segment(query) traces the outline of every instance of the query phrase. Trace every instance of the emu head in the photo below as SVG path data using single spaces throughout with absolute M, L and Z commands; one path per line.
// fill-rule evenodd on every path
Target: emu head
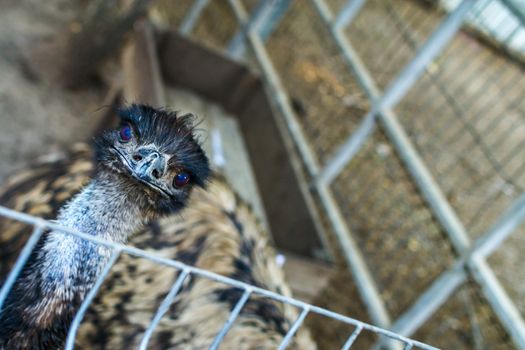
M 116 130 L 107 131 L 95 139 L 96 158 L 100 170 L 114 174 L 118 174 L 117 179 L 120 188 L 137 201 L 145 204 L 146 208 L 158 214 L 165 215 L 178 211 L 183 207 L 193 186 L 204 186 L 210 172 L 208 160 L 194 134 L 193 115 L 187 115 L 178 116 L 175 112 L 156 109 L 143 105 L 132 105 L 119 111 L 121 123 Z

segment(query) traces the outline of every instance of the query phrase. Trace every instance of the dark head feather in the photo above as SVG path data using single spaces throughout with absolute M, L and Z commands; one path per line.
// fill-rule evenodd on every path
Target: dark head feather
M 184 205 L 192 185 L 204 186 L 210 174 L 209 162 L 195 134 L 195 117 L 191 114 L 179 115 L 175 112 L 139 104 L 133 104 L 118 111 L 122 125 L 132 128 L 132 138 L 124 143 L 119 135 L 119 129 L 107 131 L 95 139 L 96 161 L 102 169 L 122 175 L 124 181 L 128 181 L 138 197 L 146 195 L 149 203 L 155 202 L 153 210 L 167 214 L 179 209 Z M 159 170 L 154 177 L 138 172 L 139 168 L 149 167 L 147 171 L 151 168 L 150 163 L 143 164 L 150 160 L 142 159 L 139 164 L 138 158 L 148 157 L 152 153 L 158 158 Z M 178 174 L 188 175 L 189 179 L 188 185 L 183 187 L 174 185 L 174 177 Z

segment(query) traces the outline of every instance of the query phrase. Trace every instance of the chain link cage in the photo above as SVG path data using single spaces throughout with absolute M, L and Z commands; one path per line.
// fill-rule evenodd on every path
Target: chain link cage
M 317 204 L 327 251 L 348 265 L 352 275 L 341 273 L 345 281 L 333 280 L 333 289 L 317 299 L 322 305 L 344 311 L 405 336 L 411 336 L 443 348 L 503 349 L 514 348 L 525 349 L 525 297 L 523 261 L 525 235 L 520 225 L 525 217 L 525 182 L 524 133 L 525 2 L 521 0 L 247 0 L 158 2 L 157 9 L 171 25 L 198 42 L 248 64 L 260 73 L 275 104 L 284 137 L 292 138 L 294 147 L 290 151 L 303 161 L 295 171 L 306 179 L 303 192 Z M 337 333 L 321 323 L 309 324 L 314 334 L 337 338 Z M 368 347 L 377 348 L 386 345 L 371 339 Z

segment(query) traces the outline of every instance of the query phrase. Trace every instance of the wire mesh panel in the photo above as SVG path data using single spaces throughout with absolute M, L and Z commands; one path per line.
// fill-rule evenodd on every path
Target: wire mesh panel
M 396 154 L 395 150 L 382 132 L 378 130 L 364 146 L 352 163 L 343 172 L 333 184 L 334 192 L 351 229 L 367 262 L 371 269 L 387 307 L 393 317 L 400 316 L 402 312 L 416 300 L 420 293 L 428 287 L 432 281 L 453 264 L 454 258 L 453 251 L 444 233 L 421 197 Z
M 304 1 L 293 1 L 275 31 L 269 39 L 267 45 L 270 57 L 289 95 L 294 110 L 305 134 L 319 160 L 324 163 L 336 150 L 356 127 L 369 108 L 369 103 L 353 75 L 348 71 L 338 48 L 310 2 Z
M 444 12 L 440 10 L 430 2 L 420 1 L 413 1 L 373 0 L 366 1 L 362 9 L 345 31 L 346 34 L 380 88 L 385 88 L 397 74 L 410 60 L 421 45 L 444 18 Z
M 436 312 L 435 316 L 420 328 L 414 335 L 427 339 L 443 349 L 510 349 L 514 347 L 512 341 L 501 326 L 498 319 L 490 306 L 482 295 L 475 283 L 471 281 L 462 287 Z
M 396 109 L 405 128 L 429 165 L 445 194 L 472 235 L 479 236 L 523 190 L 525 170 L 524 159 L 520 155 L 524 146 L 523 142 L 525 103 L 522 98 L 525 88 L 522 83 L 524 65 L 504 57 L 466 33 L 460 33 L 411 90 Z
M 178 28 L 185 34 L 205 45 L 218 51 L 223 51 L 238 29 L 238 23 L 232 10 L 227 0 L 216 0 L 212 1 L 206 0 L 199 0 L 197 1 L 189 0 L 175 1 L 166 0 L 157 2 L 156 13 L 169 25 L 173 27 Z M 193 11 L 192 16 L 189 15 Z
M 5 301 L 19 274 L 28 260 L 31 253 L 46 230 L 55 230 L 99 245 L 108 249 L 110 253 L 109 258 L 91 290 L 88 291 L 73 320 L 66 340 L 66 349 L 73 349 L 75 344 L 75 336 L 86 312 L 119 257 L 123 254 L 127 254 L 143 258 L 159 265 L 163 265 L 167 269 L 171 268 L 179 271 L 179 275 L 159 306 L 144 334 L 139 349 L 146 349 L 149 341 L 159 322 L 172 303 L 175 297 L 180 291 L 185 280 L 191 276 L 210 279 L 237 288 L 242 291 L 232 309 L 229 317 L 215 337 L 210 349 L 217 349 L 250 298 L 254 295 L 274 300 L 294 306 L 300 310 L 299 315 L 282 340 L 279 349 L 285 349 L 303 323 L 308 313 L 314 313 L 349 324 L 354 327 L 341 349 L 350 349 L 363 330 L 374 333 L 400 343 L 406 348 L 435 349 L 434 347 L 409 339 L 391 332 L 301 301 L 294 299 L 251 285 L 173 260 L 160 257 L 139 249 L 122 245 L 66 228 L 39 218 L 17 212 L 4 207 L 0 207 L 0 216 L 34 225 L 34 232 L 29 238 L 14 266 L 4 283 L 0 291 L 0 309 L 2 309 Z
M 253 52 L 248 61 L 258 64 L 271 87 L 269 91 L 279 106 L 307 173 L 311 176 L 314 200 L 323 211 L 321 218 L 329 222 L 353 272 L 358 290 L 372 318 L 409 334 L 417 331 L 429 339 L 450 339 L 446 347 L 507 347 L 511 336 L 514 344 L 525 344 L 523 319 L 516 317 L 514 306 L 483 261 L 483 273 L 477 273 L 480 262 L 470 256 L 488 242 L 501 242 L 510 232 L 499 219 L 510 211 L 513 222 L 522 220 L 521 211 L 511 206 L 523 191 L 523 165 L 520 156 L 523 140 L 523 59 L 516 53 L 523 30 L 523 14 L 515 0 L 424 1 L 420 0 L 244 1 L 248 12 L 240 13 L 240 1 L 230 0 Z M 515 301 L 522 300 L 525 291 L 512 279 L 523 280 L 521 271 L 516 271 L 524 241 L 514 237 L 489 258 L 489 262 Z M 267 23 L 280 22 L 268 39 L 248 24 L 256 20 L 259 6 L 281 6 L 281 11 Z M 469 283 L 463 270 L 472 268 L 474 279 Z M 444 314 L 459 315 L 447 323 Z M 517 302 L 522 314 L 524 304 Z M 215 25 L 204 21 L 200 25 Z

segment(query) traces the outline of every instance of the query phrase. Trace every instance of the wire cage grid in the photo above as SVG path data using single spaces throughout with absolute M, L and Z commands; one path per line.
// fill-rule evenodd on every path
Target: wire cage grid
M 373 323 L 407 335 L 415 333 L 441 309 L 446 306 L 456 292 L 468 284 L 475 295 L 482 295 L 482 304 L 492 310 L 489 320 L 500 323 L 518 348 L 525 348 L 525 325 L 522 315 L 492 269 L 486 261 L 520 225 L 524 218 L 521 178 L 524 172 L 516 157 L 523 145 L 512 117 L 518 121 L 523 110 L 519 80 L 524 68 L 521 59 L 501 46 L 503 52 L 517 62 L 516 68 L 490 64 L 491 60 L 503 61 L 494 50 L 484 50 L 465 33 L 492 44 L 501 39 L 501 33 L 494 33 L 484 24 L 491 22 L 489 7 L 505 8 L 505 14 L 516 26 L 508 35 L 503 46 L 515 41 L 525 26 L 517 1 L 510 0 L 423 1 L 419 7 L 414 5 L 417 1 L 392 1 L 360 0 L 338 1 L 313 0 L 301 2 L 287 0 L 258 2 L 229 0 L 230 9 L 238 21 L 236 39 L 219 48 L 235 59 L 246 58 L 262 73 L 281 118 L 282 135 L 294 141 L 289 153 L 303 162 L 296 170 L 307 201 L 319 200 L 321 215 L 326 217 L 348 264 Z M 381 277 L 373 259 L 389 244 L 404 266 L 412 262 L 409 251 L 421 247 L 422 236 L 431 238 L 441 252 L 434 251 L 435 267 L 427 261 L 422 261 L 421 275 L 428 273 L 428 278 L 412 293 L 398 294 L 403 290 L 392 283 L 392 277 Z M 340 112 L 334 107 L 320 113 L 315 102 L 325 108 L 331 104 L 306 93 L 307 105 L 301 105 L 293 94 L 304 93 L 308 79 L 319 86 L 323 80 L 344 81 L 343 87 L 349 91 L 350 105 L 360 107 Z M 379 233 L 412 232 L 419 241 L 405 235 L 396 241 L 360 239 L 360 232 L 373 232 L 367 222 L 374 216 L 389 219 L 390 224 L 374 229 Z M 296 64 L 304 79 L 300 82 L 290 74 L 294 51 L 285 46 L 292 41 L 276 45 L 284 34 L 299 42 L 295 47 L 321 67 L 312 73 L 312 66 Z M 479 175 L 474 178 L 467 168 L 464 152 L 472 152 L 480 161 Z M 335 134 L 323 129 L 332 113 L 347 115 Z M 310 46 L 303 39 L 310 36 L 322 41 L 322 55 L 317 57 L 301 47 Z M 370 162 L 377 159 L 375 168 L 397 169 L 393 179 L 387 180 L 392 174 L 375 170 L 363 171 L 364 157 Z M 408 184 L 397 192 L 389 188 L 380 189 L 385 180 L 395 181 L 396 177 Z M 370 207 L 354 201 L 358 196 L 373 205 L 381 200 L 382 207 Z M 352 187 L 352 178 L 360 173 L 364 174 L 351 191 L 343 190 Z M 191 29 L 186 33 L 204 43 L 210 38 L 191 34 Z M 405 205 L 396 221 L 394 208 Z M 329 70 L 343 62 L 346 69 Z M 434 7 L 432 17 L 423 6 Z M 488 91 L 489 98 L 474 105 Z M 489 69 L 490 74 L 479 74 L 479 69 Z M 331 95 L 339 95 L 336 83 Z M 282 56 L 283 48 L 292 53 Z M 192 25 L 198 27 L 198 15 Z M 396 298 L 405 300 L 399 306 Z M 326 65 L 328 72 L 319 72 Z M 250 13 L 243 6 L 250 5 Z M 330 74 L 338 73 L 335 80 Z
M 278 121 L 283 136 L 293 141 L 289 154 L 302 160 L 296 170 L 306 201 L 319 202 L 321 215 L 312 204 L 313 214 L 327 220 L 348 265 L 373 323 L 405 336 L 428 334 L 443 317 L 444 310 L 453 310 L 459 293 L 469 289 L 490 315 L 487 327 L 499 337 L 506 333 L 517 348 L 525 348 L 525 325 L 523 317 L 487 261 L 525 219 L 525 198 L 519 184 L 524 167 L 514 161 L 522 144 L 507 137 L 512 130 L 499 130 L 492 139 L 484 139 L 485 131 L 494 129 L 512 107 L 518 116 L 521 110 L 519 95 L 519 75 L 523 70 L 496 70 L 490 78 L 471 84 L 477 78 L 476 67 L 483 67 L 483 61 L 475 47 L 463 41 L 462 25 L 475 26 L 482 13 L 486 22 L 487 0 L 462 0 L 438 13 L 438 20 L 431 18 L 420 21 L 423 12 L 410 7 L 392 6 L 393 1 L 356 0 L 340 1 L 311 0 L 307 2 L 284 0 L 241 1 L 228 0 L 229 11 L 220 13 L 235 21 L 235 27 L 221 31 L 218 40 L 211 37 L 199 25 L 208 8 L 218 3 L 205 0 L 197 0 L 184 8 L 179 28 L 184 33 L 226 52 L 230 57 L 255 63 L 265 80 L 269 91 L 281 116 Z M 339 128 L 338 136 L 326 145 L 333 135 L 320 133 L 322 120 L 300 118 L 304 107 L 290 93 L 295 86 L 291 84 L 273 50 L 281 26 L 290 23 L 293 6 L 309 6 L 313 14 L 309 20 L 323 28 L 323 41 L 338 53 L 330 59 L 344 65 L 351 77 L 345 80 L 344 88 L 354 93 L 349 95 L 348 104 L 355 108 L 350 122 Z M 448 144 L 460 144 L 463 150 L 473 149 L 485 160 L 491 170 L 480 176 L 476 186 L 483 191 L 490 183 L 485 178 L 502 178 L 499 192 L 513 192 L 508 197 L 488 196 L 481 205 L 473 205 L 476 193 L 465 201 L 454 201 L 454 191 L 463 185 L 461 179 L 469 176 L 457 165 L 465 161 L 460 155 L 455 158 L 438 158 Z M 439 247 L 440 252 L 432 263 L 423 260 L 420 274 L 428 276 L 416 289 L 405 293 L 393 276 L 383 275 L 373 261 L 386 245 L 390 247 L 389 257 L 405 266 L 413 262 L 406 253 L 418 248 L 421 232 Z M 348 180 L 363 163 L 366 154 L 376 161 L 376 168 L 397 169 L 391 181 L 400 179 L 405 183 L 397 193 L 388 187 L 371 190 L 375 183 L 382 185 L 391 174 L 383 172 L 363 173 L 368 185 L 355 181 L 353 192 L 359 194 L 380 217 L 391 218 L 388 225 L 374 227 L 359 219 L 343 189 L 353 187 Z M 380 43 L 367 47 L 375 39 L 369 35 L 360 42 L 359 37 L 370 33 L 370 22 L 360 16 L 378 8 L 388 20 L 387 27 L 398 36 L 382 48 Z M 476 111 L 463 108 L 481 95 L 484 87 L 504 87 Z M 413 232 L 401 240 L 360 239 L 360 232 Z M 498 0 L 522 24 L 508 35 L 513 41 L 524 27 L 523 18 L 515 9 L 515 0 Z M 470 50 L 474 62 L 450 59 L 465 47 Z M 451 110 L 443 120 L 429 120 L 420 117 L 445 109 Z M 457 80 L 452 92 L 444 88 L 447 76 Z M 390 211 L 389 204 L 393 207 L 402 202 L 399 219 Z M 451 123 L 457 123 L 456 132 L 450 135 L 445 132 Z M 329 73 L 321 73 L 311 79 L 330 79 Z M 507 347 L 512 342 L 507 339 L 494 344 Z M 310 67 L 303 64 L 301 72 L 308 76 Z M 421 104 L 410 104 L 416 97 L 421 96 Z M 486 118 L 473 119 L 476 113 L 482 113 Z M 403 214 L 412 221 L 402 224 Z M 384 201 L 381 207 L 373 206 L 377 201 Z M 470 91 L 469 86 L 481 86 L 475 91 Z M 365 209 L 354 203 L 354 209 Z M 473 189 L 477 183 L 467 183 Z M 386 344 L 377 343 L 375 349 Z
M 0 216 L 32 225 L 34 229 L 0 290 L 0 311 L 16 280 L 45 230 L 53 230 L 94 243 L 109 249 L 110 256 L 102 271 L 96 280 L 92 289 L 88 291 L 73 320 L 67 336 L 65 349 L 69 350 L 74 348 L 76 333 L 86 312 L 93 301 L 104 281 L 121 254 L 127 254 L 146 259 L 154 263 L 179 270 L 180 274 L 158 308 L 144 334 L 139 349 L 147 349 L 148 343 L 156 327 L 176 297 L 187 277 L 195 275 L 216 281 L 243 290 L 243 293 L 232 309 L 228 318 L 210 346 L 212 350 L 218 349 L 222 341 L 240 313 L 251 295 L 257 294 L 263 297 L 294 306 L 300 310 L 300 314 L 283 338 L 278 348 L 282 350 L 286 348 L 309 313 L 314 313 L 354 326 L 354 330 L 343 345 L 342 350 L 350 349 L 363 330 L 378 334 L 399 342 L 403 344 L 405 350 L 414 349 L 434 350 L 438 348 L 402 336 L 395 333 L 325 309 L 283 295 L 205 270 L 187 265 L 181 262 L 160 257 L 140 249 L 109 241 L 90 235 L 26 214 L 22 213 L 0 206 Z

